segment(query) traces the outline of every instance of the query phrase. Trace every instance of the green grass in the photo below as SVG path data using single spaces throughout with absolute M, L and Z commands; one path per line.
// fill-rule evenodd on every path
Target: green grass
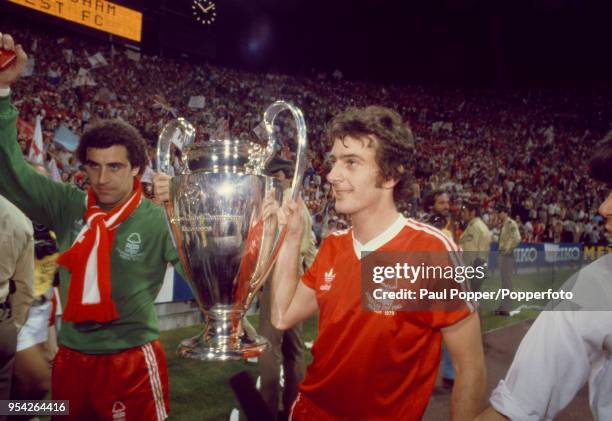
M 560 270 L 542 269 L 542 271 L 533 273 L 515 274 L 512 279 L 514 291 L 544 291 L 550 288 L 554 290 L 559 289 L 563 284 L 577 269 L 566 269 Z M 481 327 L 483 332 L 485 332 L 507 326 L 523 320 L 535 319 L 540 311 L 532 308 L 524 309 L 511 317 L 501 316 L 497 316 L 493 313 L 500 303 L 492 301 L 482 301 L 479 310 L 481 317 Z M 498 273 L 495 273 L 482 284 L 481 291 L 495 291 L 501 288 L 501 280 Z M 534 301 L 527 303 L 514 303 L 513 308 L 517 308 L 523 304 L 531 306 L 539 306 L 544 307 L 547 301 Z
M 170 382 L 171 420 L 195 420 L 204 419 L 216 420 L 227 419 L 232 407 L 238 406 L 228 382 L 231 376 L 243 370 L 248 370 L 253 377 L 257 372 L 256 366 L 245 362 L 239 361 L 213 363 L 177 358 L 175 351 L 180 340 L 199 333 L 200 327 L 189 327 L 166 332 L 161 336 L 167 356 Z
M 164 332 L 161 337 L 167 356 L 170 381 L 170 393 L 171 411 L 169 419 L 174 420 L 227 420 L 232 409 L 239 407 L 229 383 L 229 379 L 235 374 L 244 370 L 249 372 L 254 381 L 258 375 L 257 365 L 243 361 L 221 362 L 207 362 L 178 358 L 175 351 L 178 344 L 182 339 L 193 336 L 201 331 L 202 326 L 193 326 Z M 304 323 L 304 341 L 311 341 L 315 338 L 317 329 L 316 324 L 317 318 L 313 317 Z M 258 317 L 248 317 L 254 327 L 257 327 Z M 305 356 L 308 364 L 312 359 L 308 350 Z

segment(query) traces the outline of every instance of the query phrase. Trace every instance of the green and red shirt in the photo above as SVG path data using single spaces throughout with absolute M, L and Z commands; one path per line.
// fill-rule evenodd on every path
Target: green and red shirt
M 178 255 L 169 233 L 163 209 L 144 198 L 131 215 L 117 228 L 110 256 L 112 296 L 120 316 L 117 320 L 102 324 L 93 322 L 83 323 L 62 322 L 59 337 L 60 344 L 84 353 L 98 354 L 115 352 L 147 343 L 160 337 L 154 301 L 160 290 L 168 263 L 178 265 Z M 60 253 L 68 249 L 84 225 L 83 217 L 86 206 L 86 196 L 84 192 L 69 184 L 54 182 L 35 172 L 24 159 L 17 142 L 16 120 L 18 112 L 8 97 L 0 99 L 0 193 L 22 210 L 29 218 L 42 224 L 55 232 Z M 60 292 L 64 303 L 67 296 L 70 274 L 65 268 L 60 268 Z

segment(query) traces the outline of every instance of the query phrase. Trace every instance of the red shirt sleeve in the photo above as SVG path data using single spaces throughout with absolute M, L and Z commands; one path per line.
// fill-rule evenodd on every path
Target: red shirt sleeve
M 467 302 L 459 299 L 449 300 L 443 307 L 447 307 L 446 311 L 439 308 L 434 310 L 429 313 L 429 323 L 432 328 L 438 329 L 450 326 L 458 322 L 471 314 L 472 310 Z M 442 240 L 438 239 L 433 239 L 432 249 L 437 251 L 431 254 L 434 258 L 430 264 L 436 266 L 463 266 L 464 262 L 462 261 L 460 249 L 451 241 L 444 241 L 446 238 Z M 463 287 L 453 279 L 434 279 L 430 288 L 432 289 L 436 283 L 440 286 L 449 291 L 452 289 L 460 289 Z M 456 255 L 448 249 L 457 251 Z

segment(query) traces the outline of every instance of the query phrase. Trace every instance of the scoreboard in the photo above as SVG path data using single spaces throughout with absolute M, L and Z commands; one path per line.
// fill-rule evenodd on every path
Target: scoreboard
M 141 12 L 109 1 L 101 0 L 7 0 L 9 2 L 72 22 L 138 42 L 141 42 L 143 16 Z

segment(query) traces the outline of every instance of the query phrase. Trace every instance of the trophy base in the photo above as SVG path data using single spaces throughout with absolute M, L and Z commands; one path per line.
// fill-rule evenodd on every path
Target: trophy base
M 246 321 L 240 317 L 238 323 L 232 322 L 231 312 L 212 315 L 209 311 L 205 330 L 201 334 L 182 340 L 176 350 L 178 357 L 209 361 L 220 361 L 239 360 L 257 357 L 262 354 L 268 346 L 268 341 L 263 337 L 257 334 L 252 326 Z

